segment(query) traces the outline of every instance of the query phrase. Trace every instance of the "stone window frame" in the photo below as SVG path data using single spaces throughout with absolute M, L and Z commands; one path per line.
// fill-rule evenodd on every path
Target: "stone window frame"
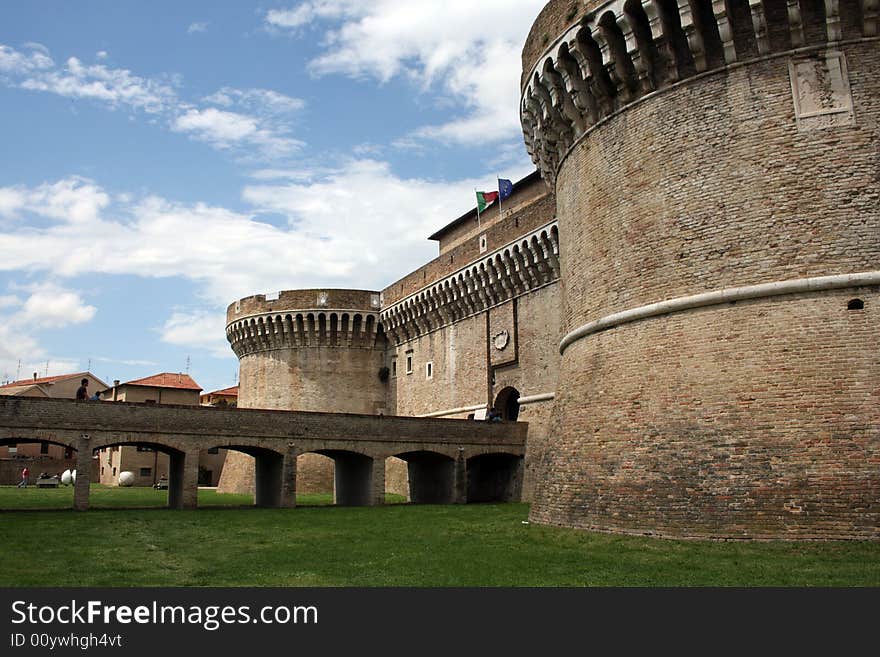
M 425 365 L 426 380 L 433 380 L 433 372 L 434 370 L 433 365 L 433 361 L 428 361 Z
M 409 375 L 413 374 L 414 353 L 413 350 L 408 350 L 405 355 L 406 359 L 405 364 L 406 362 L 406 374 Z

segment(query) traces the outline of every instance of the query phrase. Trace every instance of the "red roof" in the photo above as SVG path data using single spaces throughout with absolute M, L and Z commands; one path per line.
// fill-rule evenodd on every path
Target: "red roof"
M 161 373 L 155 375 L 140 379 L 130 381 L 121 385 L 134 385 L 152 387 L 181 389 L 202 391 L 202 389 L 189 375 L 180 373 Z
M 39 384 L 50 384 L 69 379 L 90 376 L 97 379 L 98 378 L 88 372 L 81 372 L 79 373 L 59 375 L 49 377 L 35 378 L 37 379 L 32 378 L 11 382 L 0 387 L 1 388 L 16 386 Z
M 238 386 L 234 386 L 228 388 L 207 393 L 205 395 L 224 396 L 231 396 L 238 397 Z

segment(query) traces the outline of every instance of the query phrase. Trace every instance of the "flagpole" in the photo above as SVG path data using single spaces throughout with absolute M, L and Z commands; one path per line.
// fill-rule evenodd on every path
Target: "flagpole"
M 496 174 L 496 178 L 497 184 L 496 186 L 498 190 L 499 214 L 499 219 L 503 218 L 502 201 L 502 195 L 500 187 L 500 177 Z
M 479 197 L 477 196 L 477 192 L 476 188 L 474 188 L 475 198 L 477 202 L 476 209 L 477 209 L 478 221 L 478 228 L 481 227 L 480 213 L 479 202 Z

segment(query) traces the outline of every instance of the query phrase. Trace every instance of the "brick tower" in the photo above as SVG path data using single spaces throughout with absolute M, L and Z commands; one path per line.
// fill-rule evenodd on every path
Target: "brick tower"
M 385 411 L 385 390 L 378 373 L 384 364 L 385 339 L 378 321 L 380 296 L 378 292 L 330 289 L 284 291 L 275 296 L 258 295 L 239 300 L 227 308 L 227 337 L 240 362 L 239 407 L 284 410 L 375 414 Z M 248 492 L 253 490 L 253 460 L 245 454 L 230 451 L 228 455 L 219 486 L 221 492 Z M 307 453 L 299 458 L 298 490 L 332 490 L 332 467 L 328 459 Z
M 552 0 L 538 16 L 523 50 L 521 119 L 528 151 L 556 195 L 563 291 L 561 361 L 551 434 L 555 441 L 539 465 L 531 518 L 538 522 L 619 532 L 701 537 L 880 538 L 880 293 L 880 48 L 878 0 Z

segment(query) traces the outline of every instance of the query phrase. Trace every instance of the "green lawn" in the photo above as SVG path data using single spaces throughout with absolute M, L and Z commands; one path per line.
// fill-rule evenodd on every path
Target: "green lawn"
M 880 542 L 724 542 L 678 541 L 619 536 L 526 524 L 527 504 L 415 506 L 400 504 L 371 508 L 308 507 L 280 510 L 219 507 L 223 504 L 246 505 L 248 497 L 218 495 L 213 491 L 200 491 L 200 503 L 207 507 L 197 511 L 171 511 L 163 509 L 67 511 L 7 511 L 0 514 L 0 586 L 668 586 L 712 585 L 759 586 L 880 586 Z M 71 500 L 72 489 L 47 490 L 0 488 L 0 508 L 48 506 Z M 99 507 L 164 504 L 165 493 L 144 489 L 93 488 L 91 501 Z M 302 499 L 312 504 L 329 503 L 329 495 Z

